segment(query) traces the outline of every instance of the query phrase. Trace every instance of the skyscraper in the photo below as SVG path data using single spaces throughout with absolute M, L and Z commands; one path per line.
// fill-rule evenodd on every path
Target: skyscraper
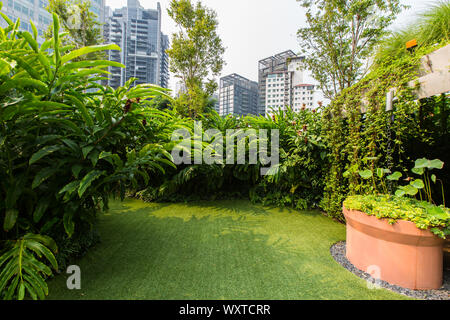
M 45 8 L 48 6 L 48 0 L 7 0 L 2 1 L 4 5 L 2 10 L 13 22 L 20 18 L 20 30 L 33 32 L 31 27 L 30 20 L 34 23 L 38 31 L 38 42 L 42 44 L 44 40 L 43 37 L 44 33 L 52 22 L 52 18 Z M 96 14 L 99 22 L 103 24 L 105 13 L 105 0 L 91 0 L 91 11 Z M 6 27 L 7 23 L 0 17 L 0 26 Z
M 290 106 L 297 112 L 304 102 L 307 107 L 312 107 L 312 104 L 314 92 L 314 86 L 303 83 L 304 74 L 302 69 L 304 57 L 298 56 L 293 51 L 289 50 L 259 61 L 259 77 L 258 81 L 259 91 L 259 95 L 258 114 L 265 115 L 271 113 L 271 110 L 275 110 L 286 106 Z
M 104 37 L 106 43 L 114 43 L 121 47 L 122 51 L 109 51 L 109 60 L 119 62 L 126 66 L 125 70 L 122 68 L 110 67 L 108 71 L 112 73 L 104 83 L 113 87 L 117 87 L 122 85 L 132 77 L 137 78 L 136 84 L 151 83 L 164 87 L 168 87 L 169 75 L 168 58 L 166 50 L 169 46 L 169 38 L 161 32 L 161 7 L 159 1 L 157 4 L 157 9 L 144 9 L 140 4 L 138 0 L 127 0 L 127 7 L 117 9 L 112 12 L 108 9 L 109 15 L 106 20 L 104 28 Z
M 240 115 L 257 114 L 258 108 L 258 82 L 252 81 L 237 74 L 232 74 L 220 79 L 219 104 L 219 109 L 218 113 L 222 116 L 229 115 L 229 114 Z

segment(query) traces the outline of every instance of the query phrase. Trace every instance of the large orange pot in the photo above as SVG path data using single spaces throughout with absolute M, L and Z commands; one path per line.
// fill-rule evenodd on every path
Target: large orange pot
M 428 230 L 420 230 L 414 223 L 401 220 L 390 226 L 387 219 L 380 219 L 358 211 L 347 210 L 344 206 L 343 211 L 347 222 L 346 253 L 348 260 L 360 270 L 370 273 L 375 271 L 380 279 L 392 284 L 407 288 L 424 290 L 431 289 L 439 289 L 443 283 L 443 250 L 444 240 L 436 236 Z

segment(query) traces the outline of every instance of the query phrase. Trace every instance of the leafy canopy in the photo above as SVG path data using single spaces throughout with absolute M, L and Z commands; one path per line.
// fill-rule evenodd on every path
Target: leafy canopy
M 225 63 L 223 57 L 225 49 L 217 32 L 218 24 L 217 16 L 215 12 L 207 7 L 203 6 L 201 2 L 194 4 L 189 0 L 172 0 L 169 6 L 168 13 L 177 25 L 180 30 L 172 35 L 172 43 L 171 47 L 167 52 L 171 61 L 170 70 L 179 78 L 185 86 L 188 92 L 187 97 L 189 101 L 185 104 L 188 116 L 193 117 L 202 112 L 208 96 L 212 95 L 217 88 L 217 84 L 215 79 L 220 73 Z
M 49 0 L 49 4 L 46 9 L 50 14 L 55 13 L 58 15 L 62 29 L 66 32 L 68 32 L 68 36 L 63 43 L 67 45 L 73 45 L 75 49 L 101 44 L 104 42 L 101 31 L 101 25 L 97 20 L 98 17 L 90 10 L 91 5 L 90 1 L 70 0 Z M 77 59 L 79 60 L 100 59 L 105 58 L 106 54 L 103 50 L 98 52 L 92 53 Z M 45 35 L 45 39 L 51 39 L 53 32 L 53 27 L 50 26 Z
M 385 34 L 388 26 L 394 21 L 395 17 L 405 6 L 401 5 L 399 0 L 298 0 L 306 10 L 306 17 L 307 27 L 297 30 L 303 53 L 306 57 L 305 62 L 306 67 L 312 71 L 313 76 L 319 83 L 326 97 L 331 99 L 344 89 L 350 87 L 363 77 L 367 69 L 367 61 L 374 47 Z

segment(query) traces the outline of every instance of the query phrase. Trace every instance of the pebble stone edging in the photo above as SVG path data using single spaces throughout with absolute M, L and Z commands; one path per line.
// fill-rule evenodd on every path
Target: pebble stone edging
M 383 288 L 408 296 L 413 298 L 427 300 L 450 300 L 450 270 L 446 269 L 444 272 L 444 283 L 442 288 L 437 290 L 413 290 L 390 284 L 386 281 L 378 280 L 376 283 Z M 371 275 L 356 268 L 346 257 L 346 244 L 344 240 L 331 246 L 330 252 L 335 261 L 352 273 L 364 280 L 369 281 L 374 284 L 375 280 Z

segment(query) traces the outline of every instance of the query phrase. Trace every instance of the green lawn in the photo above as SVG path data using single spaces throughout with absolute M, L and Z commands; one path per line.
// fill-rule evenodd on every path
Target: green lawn
M 150 204 L 135 200 L 128 200 L 122 203 L 116 201 L 111 203 L 110 213 L 101 215 L 99 226 L 102 241 L 77 263 L 81 269 L 81 290 L 68 290 L 66 286 L 67 275 L 63 273 L 49 282 L 50 299 L 362 299 L 401 299 L 406 298 L 386 290 L 369 290 L 365 282 L 346 270 L 333 260 L 329 252 L 330 245 L 345 238 L 345 227 L 315 211 L 298 211 L 275 208 L 267 208 L 244 201 L 199 202 L 194 204 Z

